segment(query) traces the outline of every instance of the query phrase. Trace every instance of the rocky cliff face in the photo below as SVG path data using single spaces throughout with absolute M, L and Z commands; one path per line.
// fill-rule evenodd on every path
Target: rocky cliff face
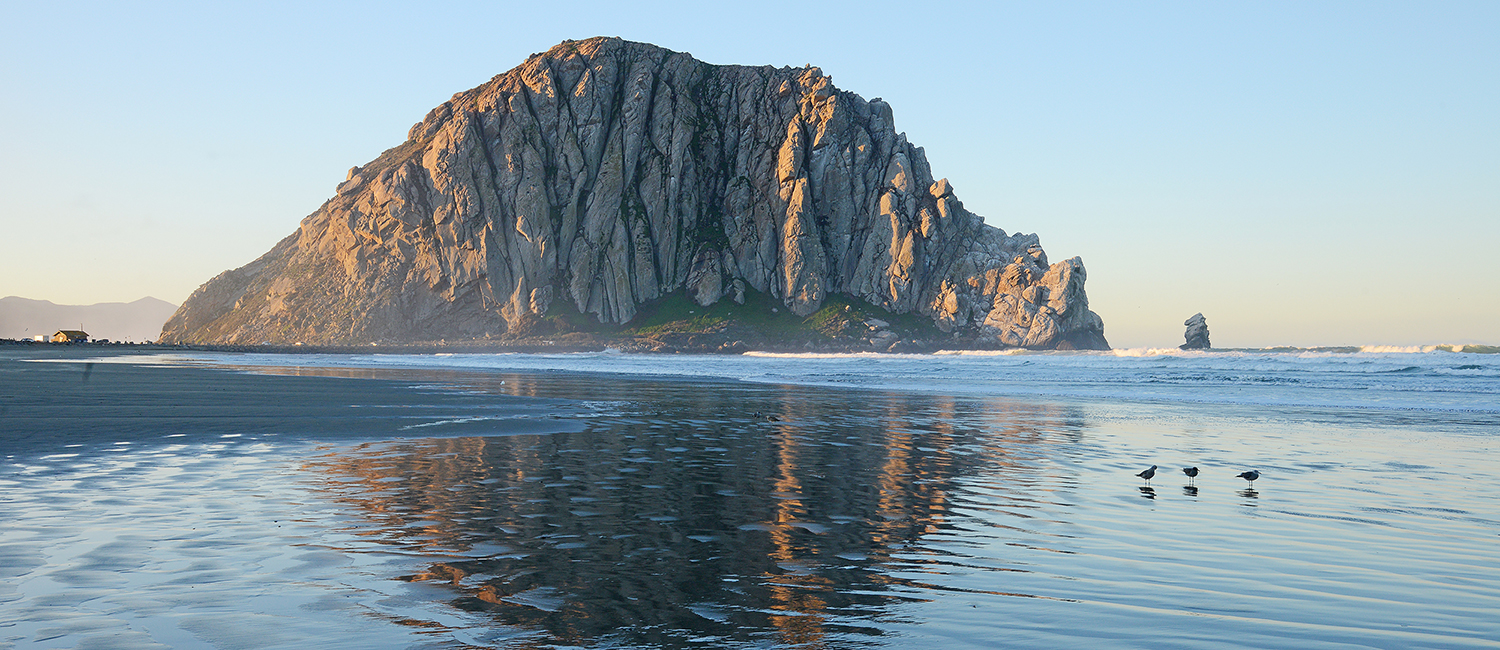
M 681 290 L 703 306 L 750 289 L 769 295 L 798 315 L 812 314 L 833 293 L 849 294 L 895 313 L 920 313 L 959 338 L 1007 346 L 1105 348 L 1101 319 L 1087 308 L 1084 264 L 1077 258 L 1049 264 L 1036 235 L 1008 234 L 964 209 L 947 180 L 934 180 L 923 152 L 894 130 L 891 106 L 837 89 L 819 69 L 711 65 L 659 47 L 612 38 L 565 42 L 479 87 L 457 94 L 412 127 L 407 141 L 350 173 L 335 195 L 265 256 L 200 286 L 164 328 L 162 341 L 189 343 L 333 343 L 394 342 L 512 335 L 549 314 L 572 309 L 607 323 L 627 323 L 640 305 Z

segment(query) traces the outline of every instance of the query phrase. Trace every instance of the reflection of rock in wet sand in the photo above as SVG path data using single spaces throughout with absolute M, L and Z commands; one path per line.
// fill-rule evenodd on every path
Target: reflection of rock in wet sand
M 889 570 L 898 565 L 924 572 L 922 560 L 899 556 L 907 543 L 948 528 L 949 495 L 954 477 L 1013 471 L 1018 481 L 1027 481 L 1029 458 L 997 446 L 1010 436 L 1025 440 L 1062 427 L 1051 409 L 1030 407 L 1028 412 L 973 412 L 981 404 L 927 396 L 890 396 L 855 406 L 844 401 L 850 394 L 769 387 L 706 390 L 681 384 L 639 384 L 632 388 L 653 398 L 644 414 L 622 413 L 595 418 L 587 431 L 540 436 L 439 439 L 372 445 L 351 454 L 333 454 L 312 469 L 331 475 L 329 485 L 376 524 L 369 535 L 434 552 L 444 548 L 474 558 L 443 561 L 408 579 L 447 583 L 462 592 L 454 604 L 509 625 L 545 630 L 558 640 L 573 643 L 620 633 L 631 643 L 676 643 L 667 634 L 693 634 L 740 640 L 773 639 L 778 643 L 815 643 L 825 635 L 875 633 L 861 625 L 894 602 L 912 598 L 914 583 Z M 980 420 L 988 431 L 982 437 L 953 423 Z M 523 382 L 508 382 L 504 389 L 547 393 Z M 610 386 L 596 386 L 593 394 L 605 398 Z

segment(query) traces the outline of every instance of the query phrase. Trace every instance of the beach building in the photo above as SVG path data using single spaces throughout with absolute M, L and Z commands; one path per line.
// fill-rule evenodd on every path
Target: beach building
M 89 336 L 86 332 L 79 330 L 60 330 L 52 335 L 51 342 L 57 343 L 88 342 Z

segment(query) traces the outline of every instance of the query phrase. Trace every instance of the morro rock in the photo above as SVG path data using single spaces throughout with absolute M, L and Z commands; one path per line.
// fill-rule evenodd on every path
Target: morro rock
M 891 105 L 837 89 L 819 69 L 712 65 L 657 46 L 602 37 L 563 43 L 474 89 L 456 94 L 411 128 L 407 141 L 349 172 L 337 193 L 262 258 L 207 281 L 164 326 L 163 342 L 236 344 L 409 342 L 515 336 L 551 315 L 571 313 L 611 324 L 629 323 L 641 305 L 678 293 L 704 305 L 758 291 L 800 316 L 812 315 L 831 294 L 845 294 L 897 314 L 918 313 L 958 340 L 980 345 L 1043 348 L 1107 348 L 1102 321 L 1088 306 L 1080 258 L 1049 263 L 1036 234 L 1009 234 L 965 210 L 948 181 L 934 179 L 923 151 L 895 130 Z
M 1206 349 L 1211 348 L 1208 329 L 1205 318 L 1202 313 L 1198 313 L 1185 321 L 1185 343 L 1179 347 L 1184 350 L 1195 349 Z

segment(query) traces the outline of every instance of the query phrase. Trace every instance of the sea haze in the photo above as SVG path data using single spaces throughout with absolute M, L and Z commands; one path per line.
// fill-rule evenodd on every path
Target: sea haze
M 151 395 L 179 386 L 179 407 L 210 403 L 248 413 L 244 423 L 179 420 L 170 408 L 136 410 L 117 439 L 99 432 L 106 410 L 23 441 L 2 438 L 0 646 L 61 647 L 687 647 L 1189 647 L 1194 648 L 1493 647 L 1500 634 L 1500 575 L 1493 550 L 1500 527 L 1500 482 L 1493 457 L 1500 426 L 1500 356 L 1449 352 L 1251 351 L 1137 352 L 918 355 L 328 355 L 188 354 L 0 361 L 9 422 L 43 431 L 48 397 L 24 392 L 27 380 L 76 381 L 73 394 L 131 396 L 130 387 L 157 380 Z M 1134 475 L 1152 464 L 1160 467 L 1150 484 Z M 285 403 L 283 426 L 262 418 Z M 1262 473 L 1253 486 L 1235 475 L 1250 468 Z M 1178 468 L 1202 470 L 1192 482 Z

